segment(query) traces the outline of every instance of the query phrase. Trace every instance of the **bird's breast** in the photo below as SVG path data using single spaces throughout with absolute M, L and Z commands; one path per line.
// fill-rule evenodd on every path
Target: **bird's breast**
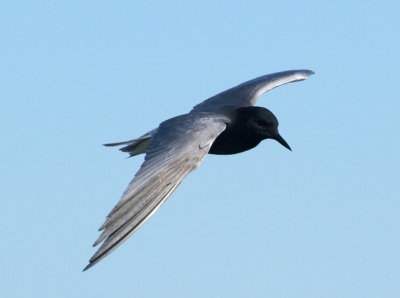
M 236 131 L 226 130 L 220 134 L 216 139 L 212 145 L 210 149 L 209 154 L 223 155 L 228 155 L 240 153 L 251 149 L 255 147 L 260 143 L 262 139 L 258 138 L 247 133 L 243 133 Z

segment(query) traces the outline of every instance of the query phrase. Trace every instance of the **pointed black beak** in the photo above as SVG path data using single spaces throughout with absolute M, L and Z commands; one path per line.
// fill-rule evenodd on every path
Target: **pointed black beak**
M 280 143 L 281 145 L 285 147 L 291 151 L 292 151 L 290 147 L 286 141 L 281 137 L 279 133 L 277 133 L 276 137 L 275 135 L 273 139 L 274 139 Z

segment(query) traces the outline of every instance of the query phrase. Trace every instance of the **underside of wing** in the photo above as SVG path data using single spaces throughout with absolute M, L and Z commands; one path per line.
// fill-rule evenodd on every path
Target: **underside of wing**
M 225 129 L 226 125 L 223 118 L 214 117 L 207 113 L 192 113 L 173 118 L 162 123 L 150 139 L 146 153 L 145 161 L 123 194 L 121 199 L 109 214 L 106 221 L 100 228 L 103 232 L 93 245 L 95 246 L 104 241 L 98 250 L 89 261 L 90 263 L 84 270 L 89 269 L 119 246 L 143 224 L 165 201 L 187 175 L 198 166 L 209 150 L 212 143 L 219 134 Z
M 212 97 L 195 106 L 191 112 L 208 111 L 217 111 L 219 107 L 228 105 L 238 107 L 254 106 L 259 96 L 267 91 L 287 83 L 295 82 L 304 80 L 315 72 L 308 70 L 292 70 L 265 75 L 243 83 L 237 86 L 227 90 Z

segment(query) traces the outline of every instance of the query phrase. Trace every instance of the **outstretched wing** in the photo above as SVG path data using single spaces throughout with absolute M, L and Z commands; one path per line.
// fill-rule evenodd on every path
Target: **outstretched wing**
M 90 264 L 83 270 L 89 269 L 119 246 L 143 224 L 165 201 L 186 176 L 197 167 L 208 152 L 212 143 L 225 128 L 227 119 L 208 113 L 193 113 L 176 117 L 161 123 L 149 142 L 144 162 L 117 204 L 108 215 L 106 221 L 100 228 L 103 232 L 94 244 L 94 246 L 105 240 L 90 260 Z
M 208 111 L 217 111 L 219 107 L 229 105 L 237 107 L 241 107 L 254 106 L 259 96 L 268 91 L 283 84 L 304 80 L 315 72 L 308 70 L 292 70 L 265 75 L 243 83 L 237 86 L 227 90 L 212 97 L 195 106 L 191 112 Z

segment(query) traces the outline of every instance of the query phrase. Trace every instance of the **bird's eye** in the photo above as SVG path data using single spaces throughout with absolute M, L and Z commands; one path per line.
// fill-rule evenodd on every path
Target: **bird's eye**
M 258 119 L 254 122 L 259 126 L 262 126 L 263 125 L 262 120 Z
M 266 122 L 264 119 L 258 119 L 256 123 L 258 124 L 256 125 L 263 127 L 268 126 L 267 120 Z

